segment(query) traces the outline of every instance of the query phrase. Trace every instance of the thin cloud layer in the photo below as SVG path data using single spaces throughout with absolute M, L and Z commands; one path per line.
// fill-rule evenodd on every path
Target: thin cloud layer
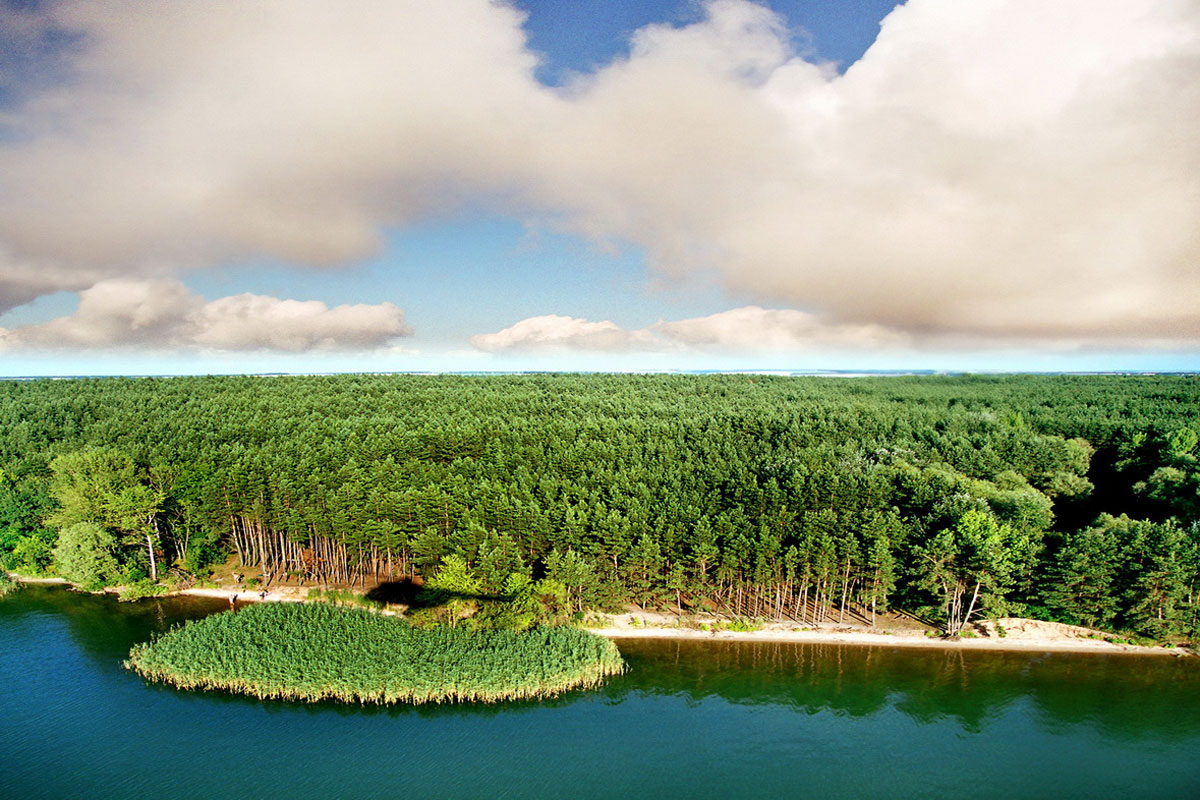
M 267 350 L 293 352 L 320 350 L 354 350 L 378 348 L 410 332 L 404 321 L 403 312 L 391 303 L 329 306 L 322 302 L 289 300 L 253 294 L 241 294 L 208 302 L 176 280 L 135 280 L 115 279 L 101 282 L 80 293 L 80 303 L 75 313 L 40 324 L 0 330 L 0 349 L 21 350 L 86 349 L 133 347 L 149 349 L 200 349 L 230 351 Z
M 630 241 L 646 249 L 654 269 L 688 280 L 712 279 L 769 304 L 810 308 L 819 324 L 938 341 L 1196 344 L 1200 333 L 1200 84 L 1200 6 L 1191 0 L 911 0 L 885 18 L 877 42 L 844 75 L 796 54 L 780 18 L 745 0 L 710 1 L 701 21 L 684 27 L 652 26 L 635 33 L 630 55 L 557 91 L 537 85 L 516 10 L 484 0 L 177 2 L 166 0 L 67 0 L 2 27 L 28 39 L 51 27 L 79 38 L 56 65 L 66 81 L 33 88 L 0 123 L 0 250 L 0 310 L 60 289 L 83 290 L 106 278 L 161 275 L 255 255 L 326 267 L 359 260 L 380 246 L 380 230 L 439 214 L 464 202 L 496 204 L 514 214 L 546 218 L 600 241 Z M 580 348 L 623 336 L 582 320 L 544 319 L 508 335 L 514 341 L 571 338 Z M 269 309 L 248 302 L 224 316 L 226 325 Z
M 499 332 L 474 336 L 470 342 L 480 350 L 493 353 L 512 352 L 673 352 L 687 350 L 744 353 L 783 352 L 793 353 L 869 351 L 883 348 L 894 349 L 909 345 L 907 336 L 872 325 L 832 324 L 823 322 L 811 314 L 794 310 L 768 310 L 754 305 L 706 316 L 675 321 L 661 321 L 643 329 L 627 330 L 610 321 L 595 322 L 559 315 L 548 315 L 529 318 Z

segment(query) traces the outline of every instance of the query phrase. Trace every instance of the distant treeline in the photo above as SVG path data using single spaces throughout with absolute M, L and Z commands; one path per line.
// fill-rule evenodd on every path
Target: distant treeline
M 811 621 L 866 618 L 891 607 L 939 617 L 952 632 L 980 614 L 1027 615 L 1163 637 L 1191 634 L 1198 628 L 1197 578 L 1200 573 L 1200 380 L 1177 376 L 944 377 L 831 379 L 748 376 L 370 376 L 0 381 L 0 555 L 11 569 L 52 570 L 95 584 L 203 571 L 231 551 L 269 576 L 358 585 L 420 573 L 489 597 L 536 580 L 545 601 L 573 610 L 637 603 Z

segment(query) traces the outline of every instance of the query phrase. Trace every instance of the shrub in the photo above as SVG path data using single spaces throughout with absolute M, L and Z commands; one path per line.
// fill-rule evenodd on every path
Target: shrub
M 751 620 L 737 618 L 721 624 L 723 629 L 734 632 L 752 632 L 761 630 L 763 625 Z
M 165 594 L 168 590 L 167 587 L 153 582 L 148 579 L 144 579 L 133 584 L 123 587 L 118 594 L 119 601 L 126 602 L 133 601 L 147 597 L 158 596 Z

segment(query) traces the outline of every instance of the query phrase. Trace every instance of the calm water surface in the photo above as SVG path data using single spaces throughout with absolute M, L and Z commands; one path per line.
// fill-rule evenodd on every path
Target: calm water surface
M 267 702 L 211 693 L 186 693 L 148 684 L 120 666 L 130 646 L 175 623 L 222 609 L 222 603 L 180 598 L 127 604 L 53 587 L 28 587 L 0 602 L 0 798 L 299 798 L 413 796 L 425 798 L 730 797 L 888 797 L 1071 798 L 1200 797 L 1200 659 L 1054 654 L 1012 654 L 761 643 L 623 641 L 619 644 L 631 670 L 598 690 L 543 703 L 425 708 L 371 708 Z

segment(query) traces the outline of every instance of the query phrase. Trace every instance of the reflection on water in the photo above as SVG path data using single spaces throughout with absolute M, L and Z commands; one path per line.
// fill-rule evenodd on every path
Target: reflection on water
M 1133 797 L 1165 792 L 1200 797 L 1200 658 L 993 652 L 756 642 L 620 640 L 630 671 L 592 692 L 575 692 L 548 701 L 487 705 L 362 707 L 331 703 L 307 705 L 216 693 L 184 692 L 146 683 L 120 666 L 130 646 L 187 619 L 225 610 L 224 601 L 195 598 L 150 599 L 130 604 L 53 587 L 28 587 L 0 602 L 0 679 L 5 701 L 0 718 L 0 797 L 231 797 L 285 791 L 291 800 L 304 797 L 373 796 L 418 792 L 430 797 L 624 797 L 646 794 L 699 797 L 766 796 L 957 797 L 968 781 L 976 794 L 989 797 Z M 288 778 L 286 787 L 263 787 L 264 764 Z
M 1197 717 L 1179 713 L 1186 708 L 1200 712 L 1200 659 L 1120 654 L 1043 653 L 786 643 L 644 639 L 620 641 L 621 651 L 638 669 L 602 689 L 608 697 L 618 701 L 629 693 L 679 694 L 694 704 L 709 696 L 733 703 L 782 706 L 810 714 L 825 712 L 863 718 L 890 707 L 925 725 L 952 720 L 967 732 L 978 732 L 1022 698 L 1028 698 L 1037 712 L 1037 720 L 1049 730 L 1061 731 L 1073 725 L 1087 725 L 1106 735 L 1125 739 L 1196 737 Z

